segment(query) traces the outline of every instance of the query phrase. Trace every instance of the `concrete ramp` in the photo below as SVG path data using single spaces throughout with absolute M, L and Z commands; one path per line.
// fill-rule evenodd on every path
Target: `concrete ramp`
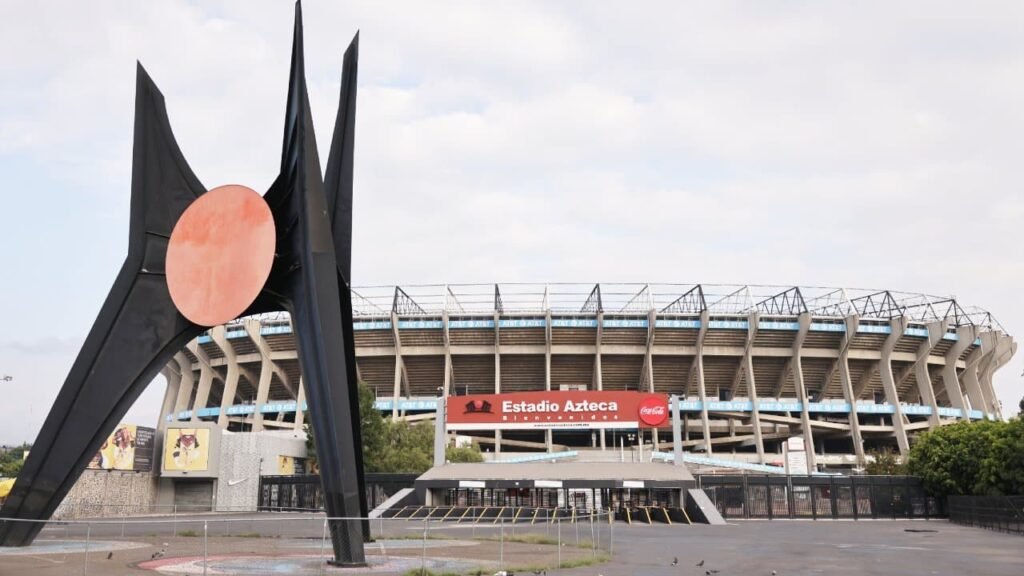
M 378 518 L 382 516 L 385 511 L 399 508 L 403 506 L 407 506 L 414 503 L 415 493 L 413 488 L 403 488 L 397 492 L 390 498 L 388 499 L 369 513 L 369 518 Z
M 713 525 L 725 525 L 726 523 L 714 504 L 703 490 L 699 489 L 689 489 L 687 492 L 686 505 L 685 510 L 691 520 L 696 523 L 703 523 Z

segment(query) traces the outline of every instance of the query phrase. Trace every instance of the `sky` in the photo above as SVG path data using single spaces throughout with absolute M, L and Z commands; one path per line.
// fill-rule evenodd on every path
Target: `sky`
M 945 295 L 991 311 L 1011 335 L 1024 332 L 1024 225 L 1021 158 L 1024 151 L 1024 2 L 1002 2 L 458 2 L 304 2 L 307 79 L 322 159 L 326 159 L 337 103 L 343 50 L 357 30 L 361 31 L 355 182 L 354 285 L 477 282 L 686 282 L 867 287 Z M 4 2 L 0 4 L 0 304 L 5 328 L 0 334 L 0 389 L 0 445 L 34 439 L 126 255 L 136 59 L 142 63 L 164 93 L 175 137 L 206 188 L 235 182 L 265 191 L 277 173 L 283 125 L 293 10 L 290 0 L 171 2 Z M 1009 416 L 1024 394 L 1024 353 L 996 374 L 995 389 Z M 124 420 L 154 424 L 165 384 L 158 378 Z

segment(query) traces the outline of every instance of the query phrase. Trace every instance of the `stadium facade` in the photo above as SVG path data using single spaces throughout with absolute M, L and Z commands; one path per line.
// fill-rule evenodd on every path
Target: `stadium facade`
M 352 289 L 358 375 L 376 393 L 376 406 L 394 417 L 431 418 L 441 397 L 569 391 L 616 391 L 678 396 L 683 418 L 684 449 L 710 457 L 764 464 L 779 463 L 787 438 L 802 437 L 811 469 L 863 466 L 866 451 L 887 446 L 906 454 L 915 433 L 955 421 L 1002 418 L 992 377 L 1016 352 L 1016 343 L 986 310 L 959 305 L 956 299 L 881 290 L 802 287 L 653 284 L 503 284 L 364 287 Z M 213 329 L 188 344 L 163 371 L 169 382 L 160 423 L 207 422 L 229 431 L 301 430 L 305 400 L 290 319 L 283 314 L 249 318 Z M 492 430 L 476 428 L 469 434 L 493 453 L 574 449 L 614 450 L 643 442 L 655 449 L 671 448 L 665 430 L 615 427 L 514 429 L 496 425 Z

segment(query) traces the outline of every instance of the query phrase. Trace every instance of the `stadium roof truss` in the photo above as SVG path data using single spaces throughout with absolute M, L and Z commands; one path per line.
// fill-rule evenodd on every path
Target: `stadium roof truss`
M 460 315 L 542 316 L 549 313 L 564 316 L 594 315 L 607 312 L 620 315 L 657 314 L 695 316 L 706 312 L 714 316 L 746 316 L 756 312 L 765 316 L 792 317 L 807 313 L 815 317 L 839 319 L 854 316 L 870 320 L 890 320 L 901 317 L 917 324 L 947 319 L 951 328 L 970 325 L 1006 332 L 996 319 L 985 309 L 962 306 L 955 297 L 891 291 L 844 288 L 796 286 L 645 283 L 609 283 L 587 284 L 561 283 L 504 283 L 500 284 L 455 284 L 358 287 L 352 290 L 354 314 L 360 317 L 386 317 L 393 313 L 399 316 L 439 317 L 444 313 Z

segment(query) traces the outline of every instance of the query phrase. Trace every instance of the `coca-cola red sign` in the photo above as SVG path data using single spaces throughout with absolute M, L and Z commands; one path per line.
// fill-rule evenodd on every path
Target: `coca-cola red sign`
M 645 398 L 639 403 L 638 410 L 638 415 L 641 423 L 647 426 L 654 427 L 660 426 L 668 417 L 668 408 L 667 403 L 664 397 L 656 396 L 651 395 Z
M 471 395 L 450 397 L 448 401 L 447 418 L 448 430 L 540 429 L 616 429 L 659 426 L 667 420 L 667 399 L 666 395 L 629 391 L 542 391 L 516 393 Z

